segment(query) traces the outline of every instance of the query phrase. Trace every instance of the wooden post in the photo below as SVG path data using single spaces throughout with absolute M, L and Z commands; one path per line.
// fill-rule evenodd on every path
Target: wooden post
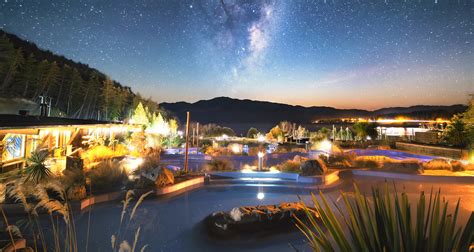
M 187 112 L 186 132 L 186 136 L 185 151 L 185 162 L 184 167 L 185 173 L 188 173 L 188 160 L 189 142 L 189 132 L 190 116 L 190 112 Z
M 196 142 L 196 147 L 200 148 L 199 147 L 199 122 L 197 122 L 196 137 L 197 137 Z

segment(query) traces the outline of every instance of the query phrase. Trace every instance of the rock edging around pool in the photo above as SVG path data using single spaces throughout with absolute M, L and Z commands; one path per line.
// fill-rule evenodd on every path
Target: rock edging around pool
M 172 193 L 183 190 L 192 189 L 196 188 L 196 186 L 202 186 L 204 183 L 204 176 L 200 176 L 168 186 L 161 188 L 154 188 L 155 195 L 159 196 Z M 80 202 L 80 210 L 85 209 L 95 204 L 118 200 L 125 197 L 125 191 L 117 191 L 119 192 L 114 192 L 97 195 L 92 196 L 85 199 Z M 137 191 L 141 191 L 145 192 L 146 190 L 134 190 Z
M 384 171 L 380 171 L 366 170 L 358 169 L 360 170 L 352 170 L 352 174 L 356 176 L 360 176 L 379 177 L 392 179 L 411 180 L 429 182 L 457 183 L 474 183 L 474 177 L 470 176 L 457 176 L 435 175 L 429 175 L 411 174 L 397 173 Z

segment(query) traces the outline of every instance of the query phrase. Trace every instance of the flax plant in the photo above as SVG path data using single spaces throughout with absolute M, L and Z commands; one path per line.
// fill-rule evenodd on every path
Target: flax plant
M 371 198 L 361 193 L 356 184 L 354 193 L 341 192 L 342 203 L 336 202 L 330 203 L 323 193 L 319 192 L 320 200 L 312 193 L 312 210 L 314 206 L 315 214 L 305 205 L 307 220 L 296 218 L 297 226 L 307 239 L 310 247 L 315 251 L 469 251 L 474 241 L 474 212 L 472 212 L 468 221 L 464 227 L 456 226 L 460 203 L 458 199 L 453 213 L 448 213 L 448 202 L 440 196 L 440 191 L 435 192 L 431 191 L 428 197 L 421 191 L 415 210 L 416 215 L 412 215 L 412 205 L 409 201 L 407 194 L 398 192 L 390 193 L 386 183 L 384 189 L 372 188 Z

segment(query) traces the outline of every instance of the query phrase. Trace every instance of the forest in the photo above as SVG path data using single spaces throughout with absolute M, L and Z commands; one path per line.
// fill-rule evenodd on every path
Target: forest
M 87 119 L 114 120 L 122 120 L 128 117 L 140 101 L 150 111 L 159 111 L 158 104 L 150 98 L 144 98 L 138 93 L 133 92 L 130 87 L 124 86 L 113 80 L 103 73 L 86 65 L 55 54 L 50 51 L 39 48 L 34 43 L 23 40 L 15 35 L 0 30 L 0 97 L 9 98 L 22 98 L 35 102 L 39 102 L 39 96 L 51 97 L 51 116 Z

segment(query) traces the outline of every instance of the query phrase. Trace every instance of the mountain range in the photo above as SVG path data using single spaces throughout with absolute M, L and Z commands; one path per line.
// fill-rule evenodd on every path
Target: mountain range
M 360 109 L 339 109 L 331 107 L 321 106 L 314 106 L 308 107 L 263 101 L 258 101 L 246 99 L 237 99 L 226 97 L 218 97 L 208 100 L 201 100 L 194 103 L 183 102 L 167 103 L 161 103 L 160 107 L 171 112 L 180 119 L 181 122 L 185 122 L 187 110 L 191 113 L 191 120 L 203 123 L 231 124 L 238 123 L 264 123 L 275 124 L 281 121 L 287 120 L 292 122 L 306 124 L 322 119 L 333 119 L 353 117 L 380 117 L 393 118 L 399 116 L 422 119 L 450 118 L 453 114 L 460 113 L 466 110 L 467 106 L 459 104 L 447 106 L 437 106 L 419 105 L 407 107 L 395 107 L 383 108 L 371 111 Z

